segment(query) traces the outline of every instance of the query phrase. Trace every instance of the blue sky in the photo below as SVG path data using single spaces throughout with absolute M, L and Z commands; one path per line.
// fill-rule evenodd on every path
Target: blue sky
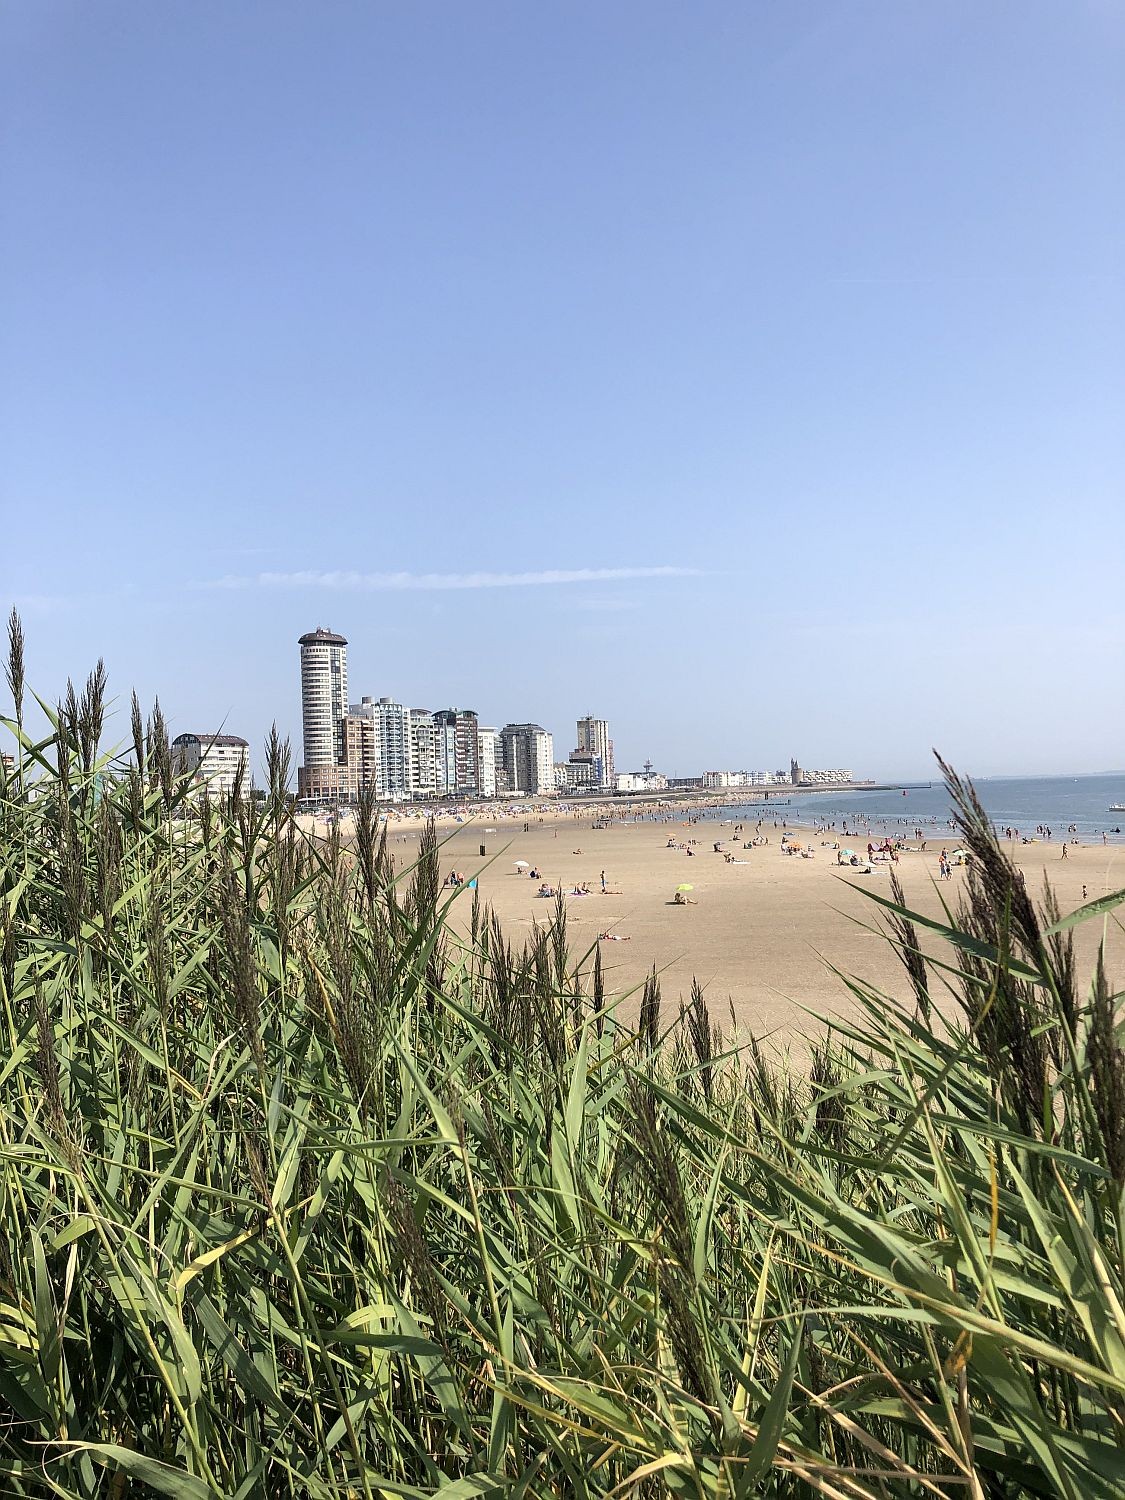
M 566 752 L 578 713 L 610 717 L 622 764 L 650 758 L 665 770 L 841 763 L 878 776 L 925 774 L 932 745 L 975 774 L 1096 770 L 1125 764 L 1125 178 L 1125 12 L 1110 2 L 732 3 L 458 3 L 0 2 L 0 510 L 0 603 L 23 611 L 33 683 L 49 697 L 104 655 L 126 735 L 128 688 L 160 697 L 175 729 L 240 731 L 258 743 L 273 718 L 299 742 L 298 634 L 322 622 L 349 636 L 352 692 L 475 707 L 486 722 L 539 719 Z

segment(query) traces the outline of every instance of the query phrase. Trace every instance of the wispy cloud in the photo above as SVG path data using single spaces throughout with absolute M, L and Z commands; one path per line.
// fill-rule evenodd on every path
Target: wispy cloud
M 229 589 L 310 589 L 346 592 L 471 590 L 580 584 L 700 576 L 700 570 L 681 566 L 558 569 L 510 573 L 490 572 L 441 573 L 329 571 L 261 572 L 249 575 L 229 575 L 204 583 L 203 587 Z
M 559 608 L 568 610 L 572 609 L 592 613 L 614 613 L 636 611 L 640 606 L 636 598 L 611 597 L 609 598 L 583 598 L 575 600 L 567 600 L 565 604 L 560 604 Z

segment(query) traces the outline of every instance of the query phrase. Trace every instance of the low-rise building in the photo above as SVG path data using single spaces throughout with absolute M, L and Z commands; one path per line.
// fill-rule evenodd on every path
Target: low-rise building
M 790 785 L 790 774 L 786 772 L 775 772 L 764 770 L 742 770 L 738 771 L 706 771 L 701 781 L 704 787 L 714 789 L 756 787 L 775 785 L 780 781 Z
M 355 766 L 344 763 L 314 767 L 300 767 L 298 782 L 298 801 L 309 806 L 355 802 L 359 797 L 361 789 L 360 775 Z
M 190 776 L 192 793 L 213 798 L 228 798 L 238 789 L 244 796 L 249 794 L 248 742 L 241 737 L 223 734 L 204 735 L 185 733 L 176 737 L 172 744 L 172 763 L 176 774 Z
M 568 761 L 554 764 L 554 777 L 556 789 L 562 793 L 571 794 L 601 789 L 601 783 L 597 777 L 595 767 L 589 759 L 575 760 L 573 754 Z
M 710 770 L 703 773 L 702 782 L 705 789 L 724 789 L 745 784 L 744 779 L 745 773 L 738 773 L 726 771 Z
M 615 790 L 622 794 L 660 791 L 668 789 L 668 781 L 665 776 L 646 767 L 643 771 L 617 773 L 615 777 Z

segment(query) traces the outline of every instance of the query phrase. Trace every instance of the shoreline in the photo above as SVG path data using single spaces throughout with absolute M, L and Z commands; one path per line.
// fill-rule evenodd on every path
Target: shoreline
M 775 789 L 768 798 L 760 794 L 737 796 L 692 792 L 680 794 L 641 793 L 609 798 L 568 799 L 548 798 L 378 804 L 379 817 L 392 832 L 424 826 L 431 819 L 439 829 L 474 826 L 493 833 L 493 824 L 513 829 L 516 825 L 557 823 L 619 826 L 668 820 L 688 815 L 693 821 L 727 813 L 736 816 L 757 812 L 764 820 L 790 821 L 846 831 L 852 824 L 887 832 L 920 826 L 953 836 L 953 824 L 931 812 L 921 813 L 904 803 L 904 811 L 868 811 L 861 806 L 837 812 L 830 822 L 796 800 L 801 797 L 934 789 L 941 783 L 873 784 L 860 786 Z M 354 818 L 354 809 L 346 806 L 338 810 L 297 811 L 298 825 L 319 837 L 337 820 L 344 832 Z M 1125 845 L 1125 834 L 1111 827 L 1097 832 L 1072 833 L 1057 822 L 1051 835 L 1060 842 L 1064 836 L 1080 846 L 1111 847 Z M 1006 826 L 992 818 L 993 829 L 1003 841 Z M 1023 843 L 1038 842 L 1039 829 L 1021 838 Z

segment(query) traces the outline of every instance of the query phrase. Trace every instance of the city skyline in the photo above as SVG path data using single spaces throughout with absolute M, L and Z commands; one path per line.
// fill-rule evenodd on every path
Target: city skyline
M 1125 552 L 1125 277 L 1122 273 L 1125 19 L 1096 0 L 1005 5 L 799 7 L 662 0 L 424 8 L 344 0 L 329 9 L 168 3 L 158 6 L 7 5 L 0 16 L 5 317 L 0 380 L 0 605 L 18 604 L 27 629 L 29 682 L 50 699 L 104 657 L 125 741 L 129 689 L 167 706 L 173 733 L 229 724 L 259 749 L 274 718 L 300 755 L 301 718 L 287 645 L 310 619 L 343 619 L 371 689 L 428 703 L 471 703 L 499 729 L 505 705 L 559 735 L 591 708 L 610 714 L 622 767 L 652 757 L 673 773 L 801 758 L 910 781 L 934 775 L 931 746 L 970 774 L 1086 773 L 1125 763 L 1125 616 L 1115 584 Z
M 711 788 L 852 783 L 851 770 L 803 770 L 794 757 L 785 771 L 694 771 L 683 777 L 662 772 L 647 757 L 642 770 L 618 771 L 609 720 L 588 713 L 575 720 L 575 744 L 565 761 L 555 759 L 555 736 L 538 723 L 509 721 L 500 729 L 482 724 L 475 709 L 412 707 L 387 695 L 361 694 L 357 702 L 349 694 L 348 638 L 320 624 L 299 636 L 303 755 L 297 770 L 297 801 L 308 806 L 354 802 L 370 790 L 382 802 L 473 801 L 484 798 L 604 795 L 660 790 L 675 784 Z M 219 735 L 204 759 L 222 761 L 222 746 L 245 746 L 246 741 Z M 197 768 L 201 751 L 199 736 L 187 735 L 174 742 L 188 741 Z M 224 788 L 229 790 L 230 762 L 210 766 L 225 773 Z
M 464 800 L 499 795 L 555 795 L 559 779 L 553 753 L 553 737 L 538 724 L 509 722 L 501 729 L 481 724 L 475 709 L 412 707 L 387 695 L 361 694 L 357 702 L 349 694 L 348 638 L 320 625 L 299 636 L 303 755 L 297 770 L 297 798 L 308 804 L 355 801 L 368 790 L 387 803 L 439 798 Z M 577 722 L 579 745 L 569 760 L 582 761 L 587 783 L 594 765 L 599 789 L 608 789 L 613 756 L 606 723 L 588 718 Z M 586 751 L 588 742 L 595 742 L 604 755 L 594 760 Z

